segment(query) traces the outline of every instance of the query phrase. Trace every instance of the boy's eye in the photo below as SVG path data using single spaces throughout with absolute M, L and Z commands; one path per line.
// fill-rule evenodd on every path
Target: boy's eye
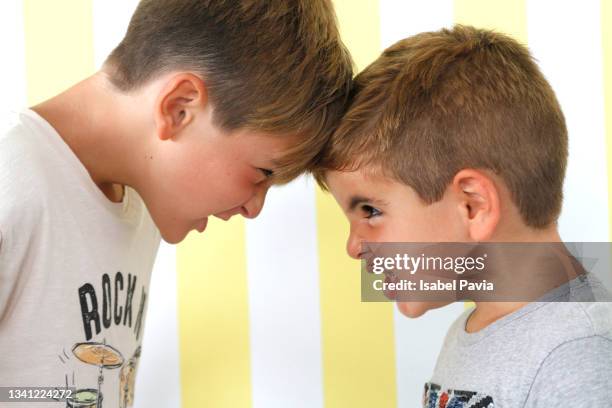
M 262 172 L 265 176 L 267 178 L 271 177 L 274 174 L 272 170 L 262 168 L 258 168 L 258 170 Z
M 382 212 L 376 208 L 369 205 L 365 205 L 361 206 L 362 210 L 366 215 L 366 218 L 372 218 L 377 216 L 381 216 Z

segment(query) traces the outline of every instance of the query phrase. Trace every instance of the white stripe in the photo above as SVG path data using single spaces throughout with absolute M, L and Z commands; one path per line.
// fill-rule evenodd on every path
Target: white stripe
M 323 405 L 319 288 L 314 182 L 310 178 L 302 177 L 288 185 L 270 190 L 263 211 L 257 219 L 248 221 L 246 225 L 250 332 L 253 402 L 254 408 L 295 407 L 315 408 Z
M 401 39 L 421 32 L 438 30 L 444 27 L 449 27 L 453 25 L 453 0 L 433 0 L 427 1 L 405 0 L 380 0 L 381 36 L 381 44 L 383 49 L 391 45 Z
M 417 319 L 408 319 L 395 308 L 394 313 L 397 394 L 398 408 L 410 408 L 421 405 L 424 384 L 430 379 L 445 335 L 450 325 L 463 310 L 463 304 L 454 304 L 441 309 L 431 311 Z M 423 2 L 399 0 L 381 0 L 381 40 L 383 48 L 387 47 L 401 39 L 421 32 L 438 30 L 444 27 L 452 27 L 454 20 L 453 0 L 439 0 Z
M 139 1 L 137 0 L 93 0 L 93 12 L 94 54 L 95 66 L 99 69 L 106 58 L 122 39 L 128 26 L 131 17 Z
M 10 110 L 17 110 L 25 106 L 27 102 L 26 83 L 25 46 L 23 13 L 24 7 L 21 0 L 15 0 L 13 1 L 0 1 L 0 50 L 2 50 L 3 62 L 0 66 L 0 76 L 3 80 L 2 87 L 2 96 L 0 99 L 0 115 Z
M 529 45 L 540 66 L 556 93 L 564 112 L 569 132 L 570 150 L 567 174 L 565 183 L 563 211 L 559 224 L 562 238 L 566 241 L 609 241 L 606 153 L 604 115 L 603 74 L 600 10 L 600 0 L 586 0 L 578 3 L 549 0 L 529 0 L 527 4 Z
M 159 249 L 149 287 L 147 311 L 142 344 L 142 356 L 139 364 L 135 390 L 135 408 L 155 407 L 160 408 L 175 408 L 181 406 L 178 329 L 176 248 L 162 241 Z

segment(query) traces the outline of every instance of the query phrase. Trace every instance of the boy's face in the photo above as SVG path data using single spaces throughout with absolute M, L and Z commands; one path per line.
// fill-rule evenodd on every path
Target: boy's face
M 260 213 L 270 184 L 270 176 L 275 170 L 277 160 L 299 140 L 294 134 L 274 135 L 263 132 L 244 129 L 229 131 L 219 127 L 214 119 L 214 108 L 208 97 L 208 92 L 203 79 L 191 73 L 170 73 L 154 81 L 142 91 L 142 97 L 149 102 L 154 113 L 154 126 L 149 129 L 155 134 L 147 140 L 147 171 L 139 190 L 164 240 L 170 243 L 179 243 L 192 230 L 204 231 L 209 216 L 213 215 L 225 221 L 237 214 L 252 219 Z
M 366 168 L 351 172 L 330 171 L 326 176 L 329 189 L 349 220 L 350 230 L 346 248 L 348 253 L 352 258 L 359 259 L 368 255 L 362 252 L 361 243 L 370 242 L 459 242 L 470 240 L 459 216 L 460 209 L 451 194 L 446 193 L 441 200 L 432 204 L 425 204 L 415 191 L 406 185 L 385 177 L 372 175 Z M 406 315 L 412 317 L 419 316 L 429 309 L 441 306 L 446 303 L 422 302 L 400 302 L 397 307 Z
M 229 133 L 216 128 L 202 115 L 197 115 L 189 126 L 185 127 L 175 140 L 159 141 L 156 164 L 152 164 L 152 178 L 155 188 L 148 200 L 149 210 L 164 239 L 170 243 L 180 242 L 192 230 L 203 231 L 206 227 L 208 217 L 213 215 L 226 221 L 234 215 L 241 215 L 247 218 L 255 218 L 262 209 L 267 191 L 270 186 L 269 177 L 275 168 L 275 160 L 293 143 L 293 138 L 254 132 L 247 130 Z

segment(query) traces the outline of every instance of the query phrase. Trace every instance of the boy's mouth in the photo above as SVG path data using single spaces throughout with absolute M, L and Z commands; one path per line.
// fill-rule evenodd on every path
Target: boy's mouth
M 365 252 L 360 252 L 357 257 L 361 260 L 362 264 L 365 263 L 366 270 L 368 273 L 372 273 L 373 263 L 374 254 L 370 251 L 363 251 Z
M 376 255 L 374 251 L 367 250 L 359 253 L 358 256 L 362 263 L 365 263 L 366 272 L 373 275 L 373 261 Z M 397 283 L 399 280 L 399 278 L 395 271 L 384 271 L 384 281 L 385 285 L 392 283 Z M 383 291 L 384 296 L 388 299 L 392 301 L 396 299 L 397 295 L 396 290 L 392 290 L 385 288 Z
M 398 282 L 398 278 L 396 274 L 392 272 L 386 272 L 384 273 L 385 277 L 384 283 L 387 284 L 392 283 L 396 283 Z M 390 300 L 395 300 L 397 296 L 396 291 L 396 290 L 385 289 L 383 292 L 385 296 L 386 297 Z

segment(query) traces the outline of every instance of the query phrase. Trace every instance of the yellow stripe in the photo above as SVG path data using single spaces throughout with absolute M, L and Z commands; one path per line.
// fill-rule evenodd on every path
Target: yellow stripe
M 92 0 L 23 0 L 27 89 L 27 100 L 29 105 L 34 105 L 59 93 L 79 81 L 90 75 L 95 71 L 93 46 L 93 11 Z
M 608 0 L 601 0 L 601 24 L 603 52 L 603 74 L 605 107 L 605 124 L 606 134 L 607 156 L 608 192 L 610 236 L 612 238 L 612 3 Z
M 343 41 L 349 49 L 355 63 L 357 72 L 362 70 L 379 56 L 381 52 L 379 0 L 335 0 L 333 1 Z
M 494 30 L 511 36 L 523 44 L 527 45 L 527 21 L 526 0 L 454 0 L 454 17 L 455 23 L 460 24 L 472 25 L 479 28 L 485 28 Z M 464 302 L 465 309 L 474 306 L 473 302 Z
M 324 402 L 326 407 L 393 407 L 397 406 L 393 318 L 393 305 L 389 303 L 360 303 L 360 264 L 349 259 L 345 251 L 345 244 L 348 232 L 348 223 L 331 196 L 318 190 L 316 200 L 317 212 L 322 333 Z M 334 0 L 344 42 L 348 46 L 359 69 L 364 67 L 380 54 L 379 3 L 372 0 Z
M 236 217 L 226 222 L 211 218 L 204 234 L 191 233 L 177 249 L 180 367 L 182 404 L 183 408 L 213 407 L 218 408 L 244 408 L 252 406 L 251 387 L 247 279 L 246 271 L 245 224 L 243 218 Z
M 492 29 L 510 35 L 522 43 L 527 44 L 526 0 L 455 0 L 454 5 L 454 18 L 456 23 L 462 24 L 473 25 L 480 28 L 485 28 Z

